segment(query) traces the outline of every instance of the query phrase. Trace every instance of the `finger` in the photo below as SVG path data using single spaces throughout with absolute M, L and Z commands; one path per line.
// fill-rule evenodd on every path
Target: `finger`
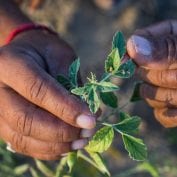
M 26 58 L 26 55 L 21 54 L 17 57 L 11 56 L 5 52 L 3 54 L 1 53 L 0 73 L 0 77 L 3 82 L 12 88 L 21 95 L 23 96 L 31 102 L 48 111 L 64 121 L 74 126 L 89 129 L 93 128 L 95 125 L 95 119 L 88 109 L 88 107 L 79 99 L 72 95 L 67 91 L 53 78 L 48 74 L 34 61 L 30 58 Z
M 79 138 L 80 136 L 80 129 L 67 124 L 50 113 L 32 104 L 12 90 L 8 88 L 0 88 L 0 97 L 3 98 L 0 102 L 1 114 L 4 118 L 4 121 L 6 121 L 12 129 L 23 135 L 32 137 L 43 141 L 56 142 L 70 142 L 75 140 Z
M 141 97 L 145 99 L 147 98 L 152 100 L 161 101 L 159 102 L 164 102 L 168 105 L 170 105 L 177 106 L 177 90 L 173 89 L 169 89 L 158 87 L 153 86 L 148 84 L 142 84 L 140 88 L 140 93 Z
M 141 67 L 137 70 L 137 74 L 141 77 L 141 79 L 151 84 L 162 87 L 167 88 L 175 88 L 173 89 L 177 88 L 177 70 L 154 70 L 156 69 L 150 70 L 149 70 Z
M 175 34 L 171 34 L 167 35 L 165 34 L 159 37 L 160 36 L 144 35 L 139 34 L 141 35 L 136 34 L 131 36 L 127 43 L 127 50 L 130 57 L 133 58 L 136 63 L 140 66 L 144 67 L 158 70 L 171 69 L 176 69 L 177 67 L 177 61 L 176 63 L 177 55 L 177 35 Z
M 137 30 L 136 29 L 135 34 L 139 35 L 148 36 L 158 37 L 166 35 L 177 35 L 177 21 L 175 20 L 168 20 L 155 24 L 151 25 L 142 29 Z
M 177 109 L 169 109 L 166 108 L 162 109 L 155 109 L 154 111 L 155 117 L 164 127 L 169 128 L 176 127 L 177 125 Z
M 39 153 L 34 153 L 36 152 L 29 153 L 31 154 L 24 152 L 26 153 L 22 152 L 24 153 L 18 152 L 20 154 L 24 155 L 37 159 L 41 160 L 45 160 L 50 161 L 48 160 L 52 161 L 50 160 L 54 161 L 52 160 L 57 160 L 61 159 L 62 155 L 63 154 L 59 155 L 61 154 L 53 154 L 49 153 L 51 154 L 47 153 L 49 154 L 45 153 L 47 154 Z M 17 152 L 10 147 L 10 152 L 11 151 L 16 153 Z M 9 148 L 7 148 L 8 149 L 9 151 Z
M 59 155 L 71 151 L 71 143 L 58 143 L 46 142 L 38 140 L 32 138 L 27 136 L 23 136 L 23 135 L 16 132 L 11 129 L 1 118 L 0 121 L 0 135 L 4 141 L 9 142 L 10 142 L 12 149 L 16 151 L 17 152 L 24 154 L 25 153 L 29 154 L 33 153 L 46 154 L 57 154 Z
M 33 153 L 29 154 L 25 153 L 27 154 L 23 154 L 29 156 L 33 158 L 35 158 L 39 160 L 52 161 L 56 160 L 60 160 L 61 159 L 61 155 L 55 154 L 47 154 Z
M 62 155 L 54 154 L 45 154 L 47 153 L 43 154 L 41 153 L 37 153 L 33 152 L 35 153 L 30 153 L 30 154 L 26 152 L 25 153 L 23 152 L 24 153 L 17 152 L 19 153 L 24 155 L 29 156 L 33 158 L 35 158 L 41 160 L 58 160 L 64 155 L 60 154 Z M 7 141 L 7 145 L 6 149 L 14 153 L 16 153 L 16 151 L 13 149 L 12 148 L 10 143 L 8 142 Z
M 150 106 L 157 109 L 160 108 L 176 108 L 177 106 L 175 105 L 169 104 L 171 103 L 159 101 L 147 98 L 144 98 L 145 100 L 148 104 Z

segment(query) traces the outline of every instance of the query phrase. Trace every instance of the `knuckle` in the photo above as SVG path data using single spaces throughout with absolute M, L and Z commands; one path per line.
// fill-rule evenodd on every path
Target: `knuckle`
M 31 82 L 30 80 L 28 85 L 27 83 L 27 93 L 28 93 L 31 100 L 36 100 L 34 101 L 40 104 L 42 104 L 43 100 L 45 100 L 45 99 L 47 92 L 48 89 L 45 79 L 39 78 L 36 79 L 35 77 L 33 80 L 32 78 Z
M 169 19 L 171 20 L 164 21 L 168 24 L 169 28 L 169 34 L 173 34 L 173 20 Z
M 66 140 L 65 137 L 64 137 L 67 131 L 65 128 L 65 123 L 63 122 L 60 124 L 58 124 L 58 129 L 57 130 L 59 131 L 55 132 L 57 133 L 56 136 L 57 140 L 58 138 L 58 142 L 64 142 Z
M 33 119 L 35 115 L 36 110 L 37 109 L 33 107 L 31 108 L 27 110 L 29 111 L 21 111 L 15 114 L 15 117 L 17 117 L 16 120 L 17 120 L 16 123 L 16 130 L 20 133 L 21 133 L 26 136 L 30 136 L 31 135 L 32 125 Z
M 60 155 L 60 154 L 69 152 L 69 143 L 60 143 L 54 142 L 56 143 L 53 142 L 48 144 L 48 148 L 47 148 L 45 153 L 47 154 L 47 153 L 51 154 L 55 154 Z
M 162 71 L 156 72 L 158 73 L 157 76 L 158 79 L 157 79 L 160 85 L 162 85 L 166 84 L 166 73 L 163 69 Z
M 19 134 L 16 132 L 15 131 L 12 137 L 12 144 L 15 148 L 16 150 L 22 152 L 22 153 L 26 153 L 27 149 L 27 142 L 23 136 L 24 135 Z
M 167 60 L 169 63 L 170 64 L 174 64 L 172 63 L 176 62 L 177 56 L 177 38 L 171 35 L 172 36 L 169 36 L 165 38 L 165 42 L 164 42 L 166 46 L 167 50 Z
M 165 101 L 167 101 L 167 103 L 173 103 L 173 99 L 174 95 L 172 90 L 168 89 L 167 89 L 166 93 L 166 97 Z
M 49 143 L 49 153 L 53 153 L 54 154 L 59 153 L 60 154 L 61 153 L 60 144 L 58 143 Z
M 79 138 L 80 129 L 73 127 L 70 128 L 69 127 L 67 132 L 63 134 L 63 139 L 66 141 L 64 142 L 68 142 L 76 140 L 78 138 Z
M 166 96 L 165 100 L 168 105 L 177 105 L 177 94 L 176 90 L 168 89 L 166 91 Z
M 175 71 L 173 75 L 174 81 L 172 81 L 173 84 L 176 83 L 175 86 L 177 83 L 177 71 Z
M 166 22 L 168 25 L 170 29 L 169 30 L 169 34 L 172 34 L 173 36 L 174 32 L 174 24 L 177 22 L 175 20 L 171 19 L 170 20 L 166 20 Z
M 80 129 L 79 129 L 75 127 L 70 126 L 67 124 L 64 123 L 64 121 L 62 125 L 61 123 L 61 128 L 59 130 L 58 136 L 60 137 L 58 137 L 60 140 L 60 142 L 70 142 L 80 137 L 79 136 Z

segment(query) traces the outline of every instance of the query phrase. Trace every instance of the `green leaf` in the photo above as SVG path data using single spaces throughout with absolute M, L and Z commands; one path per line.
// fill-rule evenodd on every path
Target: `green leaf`
M 132 77 L 135 71 L 136 66 L 132 60 L 128 60 L 128 61 L 122 64 L 119 68 L 114 75 L 115 76 L 121 78 L 128 78 Z
M 30 167 L 30 170 L 32 177 L 40 177 L 37 171 L 32 167 Z
M 132 158 L 134 160 L 141 161 L 146 160 L 147 156 L 147 148 L 141 139 L 137 138 L 134 137 L 126 134 L 122 134 L 122 136 L 125 148 L 129 153 L 130 158 Z
M 71 90 L 71 93 L 76 94 L 74 95 L 83 96 L 81 95 L 85 94 L 86 89 L 85 85 L 84 87 L 77 87 Z
M 122 33 L 121 32 L 117 32 L 114 36 L 113 38 L 112 45 L 112 49 L 113 49 L 117 48 L 119 52 L 120 58 L 124 57 L 123 56 L 126 52 L 126 45 L 124 37 Z
M 148 162 L 144 162 L 139 164 L 138 164 L 136 168 L 134 169 L 138 172 L 147 172 L 153 177 L 160 177 L 159 173 L 156 167 Z
M 96 87 L 92 86 L 91 88 L 90 86 L 90 91 L 89 91 L 87 99 L 88 99 L 87 102 L 89 105 L 90 110 L 92 113 L 96 113 L 98 110 L 100 106 L 100 101 L 96 91 Z
M 67 156 L 67 164 L 69 168 L 69 173 L 71 173 L 74 166 L 77 160 L 77 153 L 75 152 L 70 152 Z
M 85 148 L 88 152 L 97 152 L 101 153 L 105 151 L 109 148 L 112 143 L 114 136 L 114 131 L 112 127 L 104 126 L 104 127 L 98 130 L 89 143 Z
M 54 174 L 44 163 L 39 160 L 35 159 L 36 165 L 37 167 L 40 171 L 41 172 L 45 175 L 47 176 L 45 177 L 53 177 L 54 175 Z
M 119 90 L 119 87 L 116 85 L 110 82 L 102 81 L 98 83 L 97 82 L 98 88 L 100 91 L 101 92 L 110 92 Z
M 55 176 L 53 177 L 63 177 L 66 172 L 67 160 L 67 156 L 66 156 L 62 158 L 61 159 L 59 163 L 58 163 L 55 169 Z
M 138 128 L 140 124 L 141 120 L 138 116 L 133 116 L 133 117 L 125 119 L 122 121 L 116 124 L 114 124 L 113 128 L 117 131 L 121 133 L 129 134 L 133 134 L 138 132 Z
M 104 104 L 113 108 L 117 108 L 118 104 L 117 106 L 117 99 L 116 95 L 112 92 L 104 92 L 106 93 L 100 92 L 100 97 Z
M 116 72 L 120 65 L 120 57 L 119 55 L 118 50 L 116 47 L 115 50 L 114 48 L 108 56 L 106 61 L 105 62 L 105 71 L 108 73 L 112 73 Z
M 77 59 L 70 65 L 69 70 L 69 78 L 72 84 L 76 87 L 78 86 L 77 79 L 78 72 L 80 67 L 80 59 L 79 58 Z
M 24 164 L 19 166 L 18 166 L 14 168 L 14 173 L 17 175 L 23 175 L 24 173 L 28 171 L 29 167 L 29 165 L 28 164 Z
M 73 87 L 69 79 L 65 76 L 61 74 L 60 73 L 57 77 L 57 81 L 68 90 L 69 90 Z
M 91 157 L 98 167 L 98 168 L 100 171 L 100 172 L 109 176 L 111 176 L 109 171 L 106 166 L 104 161 L 99 153 L 97 153 L 89 152 L 90 157 Z
M 134 102 L 142 100 L 141 96 L 140 95 L 140 87 L 142 83 L 143 82 L 137 82 L 135 85 L 133 93 L 130 100 L 132 102 Z
M 119 117 L 120 121 L 122 121 L 126 119 L 130 118 L 132 117 L 128 114 L 124 112 L 119 112 Z

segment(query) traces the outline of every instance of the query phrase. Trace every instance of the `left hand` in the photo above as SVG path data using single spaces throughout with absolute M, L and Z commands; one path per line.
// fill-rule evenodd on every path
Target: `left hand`
M 172 21 L 169 20 L 152 26 L 150 26 L 144 29 L 138 30 L 131 36 L 127 43 L 127 48 L 129 56 L 137 63 L 138 67 L 137 72 L 145 83 L 141 85 L 140 92 L 141 97 L 154 109 L 154 113 L 157 120 L 165 127 L 177 127 L 177 21 L 174 20 Z
M 8 44 L 0 48 L 0 115 L 0 138 L 9 143 L 12 149 L 19 153 L 43 160 L 52 160 L 59 159 L 62 154 L 74 150 L 83 148 L 87 142 L 87 138 L 91 136 L 90 131 L 95 125 L 95 117 L 91 113 L 85 103 L 75 96 L 73 95 L 58 83 L 55 78 L 59 73 L 62 74 L 67 75 L 69 66 L 76 57 L 75 53 L 69 45 L 59 37 L 42 30 L 30 30 L 18 35 Z

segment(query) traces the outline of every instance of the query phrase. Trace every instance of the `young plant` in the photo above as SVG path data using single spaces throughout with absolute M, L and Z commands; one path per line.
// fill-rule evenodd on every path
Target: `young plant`
M 123 140 L 124 146 L 127 151 L 129 155 L 133 160 L 142 161 L 147 158 L 147 150 L 146 146 L 141 139 L 134 137 L 138 130 L 141 120 L 138 116 L 131 116 L 126 113 L 121 111 L 121 107 L 119 107 L 118 101 L 115 92 L 119 90 L 119 86 L 118 86 L 111 82 L 114 77 L 123 79 L 130 78 L 134 73 L 136 67 L 133 61 L 130 58 L 126 61 L 123 60 L 126 53 L 126 46 L 124 38 L 122 32 L 117 32 L 113 38 L 111 51 L 107 58 L 105 62 L 105 71 L 99 81 L 94 73 L 90 73 L 90 75 L 87 79 L 87 82 L 81 87 L 78 86 L 78 73 L 80 66 L 80 61 L 81 60 L 77 59 L 70 65 L 68 77 L 62 75 L 58 75 L 57 80 L 61 84 L 72 93 L 80 97 L 84 101 L 88 104 L 90 110 L 94 115 L 100 108 L 100 104 L 102 103 L 109 107 L 111 107 L 113 110 L 110 115 L 111 116 L 113 115 L 117 117 L 117 123 L 109 123 L 109 115 L 105 118 L 101 118 L 102 121 L 98 121 L 97 124 L 98 130 L 85 148 L 84 147 L 85 152 L 81 151 L 77 152 L 71 152 L 66 158 L 66 162 L 69 168 L 69 172 L 71 172 L 73 167 L 77 160 L 77 158 L 82 158 L 84 159 L 96 167 L 99 171 L 108 176 L 110 176 L 110 174 L 102 159 L 101 154 L 109 148 L 112 143 L 114 139 L 115 133 L 120 134 Z M 134 94 L 134 96 L 130 99 L 135 102 L 138 98 L 137 92 L 139 87 L 136 87 Z

